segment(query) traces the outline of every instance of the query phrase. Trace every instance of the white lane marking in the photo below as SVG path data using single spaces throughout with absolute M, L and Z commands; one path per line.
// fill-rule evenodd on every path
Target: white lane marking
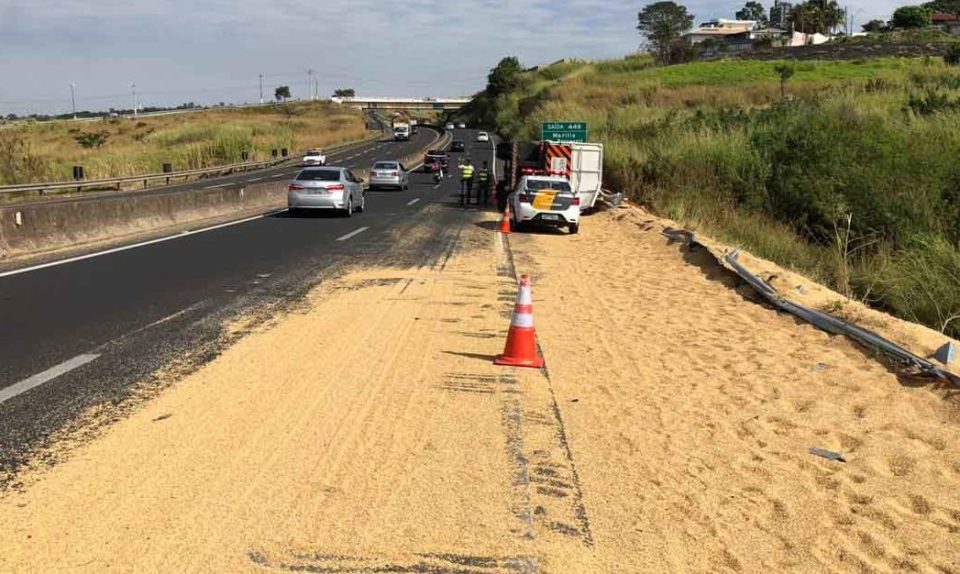
M 214 189 L 224 187 L 231 185 L 232 184 L 222 184 L 218 185 L 214 185 L 205 187 L 202 189 Z
M 365 226 L 358 229 L 339 238 L 335 241 L 341 242 L 346 241 L 360 234 L 369 229 L 370 228 Z
M 253 182 L 260 181 L 264 178 L 261 177 L 257 177 L 259 178 L 253 178 L 248 180 L 249 182 Z
M 83 354 L 68 360 L 45 371 L 34 375 L 15 384 L 0 390 L 0 404 L 34 388 L 48 382 L 97 359 L 101 355 L 95 354 Z
M 420 198 L 417 198 L 413 199 L 407 203 L 407 206 L 411 206 L 415 204 L 420 201 Z
M 188 236 L 224 228 L 249 222 L 288 211 L 285 209 L 281 209 L 263 214 L 196 230 L 186 231 L 173 235 L 97 252 L 61 260 L 0 273 L 0 278 L 22 274 L 46 268 L 58 266 L 142 247 Z
M 286 177 L 288 176 L 285 174 L 278 174 L 271 177 L 275 179 L 277 178 L 281 178 Z

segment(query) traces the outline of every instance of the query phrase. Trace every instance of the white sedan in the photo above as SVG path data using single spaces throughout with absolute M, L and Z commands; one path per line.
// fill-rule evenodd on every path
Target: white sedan
M 489 142 L 490 140 L 489 134 L 486 132 L 482 132 L 482 131 L 477 134 L 476 138 L 476 142 Z
M 322 150 L 315 149 L 317 150 L 310 150 L 306 152 L 302 160 L 302 164 L 304 167 L 313 166 L 322 166 L 326 165 L 326 157 Z

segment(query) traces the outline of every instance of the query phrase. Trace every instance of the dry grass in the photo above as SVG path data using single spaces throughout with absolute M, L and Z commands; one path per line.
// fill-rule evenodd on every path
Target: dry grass
M 251 160 L 267 160 L 273 149 L 287 148 L 295 150 L 324 146 L 362 138 L 366 134 L 364 119 L 357 111 L 327 103 L 297 103 L 280 106 L 234 110 L 220 110 L 134 119 L 117 118 L 87 123 L 55 122 L 3 130 L 0 139 L 0 184 L 8 184 L 71 179 L 73 165 L 84 165 L 87 178 L 104 178 L 160 172 L 164 163 L 171 163 L 174 170 L 194 169 L 239 162 L 243 152 L 247 152 Z M 80 132 L 102 131 L 108 134 L 107 142 L 99 149 L 83 149 L 74 139 Z

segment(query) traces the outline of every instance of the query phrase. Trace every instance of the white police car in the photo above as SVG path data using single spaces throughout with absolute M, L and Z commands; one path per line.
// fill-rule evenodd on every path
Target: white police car
M 510 196 L 511 218 L 511 227 L 517 231 L 529 226 L 566 227 L 572 235 L 579 232 L 580 206 L 580 198 L 573 190 L 568 180 L 557 176 L 534 176 L 528 175 L 521 178 L 517 188 Z

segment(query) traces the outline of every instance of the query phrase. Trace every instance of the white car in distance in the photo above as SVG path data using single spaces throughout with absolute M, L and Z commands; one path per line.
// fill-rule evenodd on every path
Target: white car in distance
M 326 157 L 322 150 L 314 149 L 306 152 L 302 160 L 302 166 L 306 167 L 319 166 L 326 166 Z

